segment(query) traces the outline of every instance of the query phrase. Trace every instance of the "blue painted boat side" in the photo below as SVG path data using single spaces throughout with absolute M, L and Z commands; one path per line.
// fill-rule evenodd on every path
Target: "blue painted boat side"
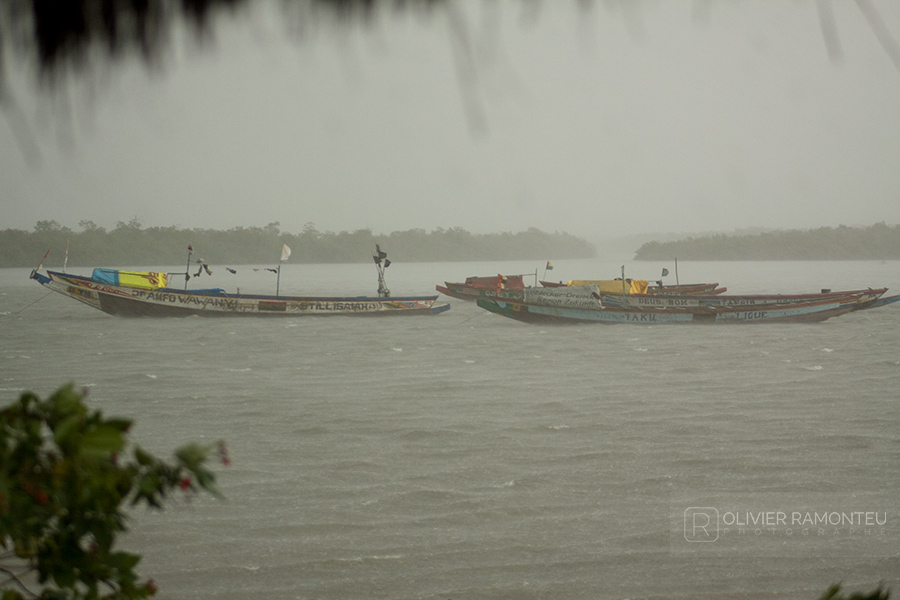
M 692 322 L 694 314 L 689 313 L 637 312 L 598 310 L 575 309 L 556 307 L 528 305 L 527 309 L 530 314 L 541 315 L 552 318 L 615 323 L 673 323 Z M 512 307 L 512 303 L 496 302 L 500 305 Z
M 674 323 L 732 323 L 820 321 L 855 310 L 857 306 L 856 301 L 839 301 L 827 303 L 814 303 L 802 305 L 773 307 L 764 309 L 728 310 L 704 309 L 698 310 L 674 311 L 603 309 L 579 309 L 480 299 L 477 304 L 485 309 L 510 318 L 526 322 L 579 322 L 665 324 Z
M 820 304 L 805 306 L 796 306 L 773 309 L 751 310 L 744 310 L 720 313 L 716 315 L 716 321 L 722 321 L 734 320 L 743 321 L 779 319 L 814 314 L 837 310 L 843 308 L 850 310 L 852 309 L 852 303 L 839 303 Z
M 900 294 L 895 296 L 884 298 L 880 298 L 876 300 L 871 303 L 860 308 L 862 309 L 866 309 L 884 306 L 895 303 L 900 301 Z

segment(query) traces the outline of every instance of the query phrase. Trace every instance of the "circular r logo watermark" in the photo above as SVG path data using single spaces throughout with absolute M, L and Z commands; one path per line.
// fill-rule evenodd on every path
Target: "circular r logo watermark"
M 713 542 L 717 540 L 719 535 L 719 510 L 713 507 L 688 507 L 684 513 L 684 538 L 689 542 Z

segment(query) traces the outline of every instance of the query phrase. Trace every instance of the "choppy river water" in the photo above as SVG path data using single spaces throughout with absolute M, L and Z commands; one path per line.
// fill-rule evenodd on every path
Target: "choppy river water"
M 894 305 L 813 324 L 710 326 L 534 326 L 508 320 L 456 299 L 441 316 L 390 319 L 292 318 L 262 319 L 118 319 L 48 292 L 27 278 L 27 269 L 0 270 L 1 386 L 4 405 L 26 388 L 46 395 L 67 380 L 89 388 L 89 403 L 109 415 L 135 418 L 132 440 L 161 455 L 188 441 L 226 440 L 234 464 L 216 469 L 224 498 L 175 499 L 162 514 L 135 511 L 125 546 L 144 555 L 139 572 L 155 579 L 164 597 L 189 599 L 506 598 L 817 598 L 832 583 L 866 591 L 883 582 L 900 593 L 900 308 Z M 734 293 L 795 292 L 887 286 L 900 293 L 900 262 L 680 263 L 680 282 L 718 281 Z M 373 265 L 290 265 L 281 274 L 282 294 L 372 294 L 376 288 Z M 387 282 L 396 295 L 430 293 L 438 283 L 479 275 L 535 272 L 531 262 L 394 264 Z M 621 262 L 559 260 L 545 278 L 614 278 Z M 275 281 L 244 268 L 231 280 L 219 269 L 207 284 L 270 293 Z M 628 265 L 628 276 L 656 279 L 663 264 Z

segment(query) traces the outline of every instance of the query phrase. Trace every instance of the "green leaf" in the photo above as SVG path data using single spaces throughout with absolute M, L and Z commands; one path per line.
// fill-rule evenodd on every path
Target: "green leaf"
M 176 451 L 175 455 L 186 467 L 193 469 L 206 460 L 207 450 L 204 446 L 194 443 L 183 446 Z
M 145 466 L 151 465 L 154 461 L 154 457 L 139 447 L 135 447 L 134 452 L 135 458 L 140 465 Z
M 82 442 L 82 452 L 87 456 L 106 456 L 121 451 L 125 444 L 124 436 L 117 427 L 102 424 L 94 427 L 84 435 Z
M 133 420 L 114 418 L 110 418 L 105 421 L 105 423 L 117 429 L 123 433 L 127 433 L 130 429 L 133 423 Z
M 81 415 L 72 415 L 63 419 L 57 426 L 54 432 L 54 440 L 59 447 L 65 450 L 71 443 L 74 443 L 73 437 L 77 432 L 79 427 L 83 422 Z
M 140 555 L 124 552 L 116 552 L 109 555 L 109 566 L 117 570 L 121 573 L 126 573 L 131 572 L 141 559 Z

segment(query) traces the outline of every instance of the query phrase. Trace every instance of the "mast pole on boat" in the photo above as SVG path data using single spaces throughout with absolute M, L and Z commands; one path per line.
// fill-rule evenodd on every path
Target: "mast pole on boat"
M 281 264 L 286 262 L 289 260 L 291 253 L 291 249 L 285 244 L 283 244 L 282 252 L 279 264 L 277 270 L 276 295 L 278 297 L 280 290 L 280 278 Z
M 46 259 L 50 253 L 50 249 L 49 248 L 41 260 L 37 268 L 34 269 L 31 273 L 31 277 L 32 279 L 36 279 L 38 278 L 34 276 L 43 268 L 43 263 Z
M 185 277 L 185 291 L 187 288 L 188 282 L 190 278 L 190 268 L 191 260 L 193 249 L 191 243 L 188 246 L 188 253 L 186 266 Z
M 391 265 L 391 261 L 387 258 L 387 254 L 380 249 L 380 245 L 376 244 L 376 250 L 373 254 L 373 258 L 376 265 L 378 276 L 378 297 L 390 297 L 390 291 L 386 286 L 384 279 L 384 269 Z
M 676 285 L 679 285 L 678 269 L 677 260 L 677 256 L 675 259 L 675 267 L 676 281 Z
M 626 306 L 626 300 L 625 273 L 625 269 L 624 264 L 621 268 L 622 286 L 623 306 Z

